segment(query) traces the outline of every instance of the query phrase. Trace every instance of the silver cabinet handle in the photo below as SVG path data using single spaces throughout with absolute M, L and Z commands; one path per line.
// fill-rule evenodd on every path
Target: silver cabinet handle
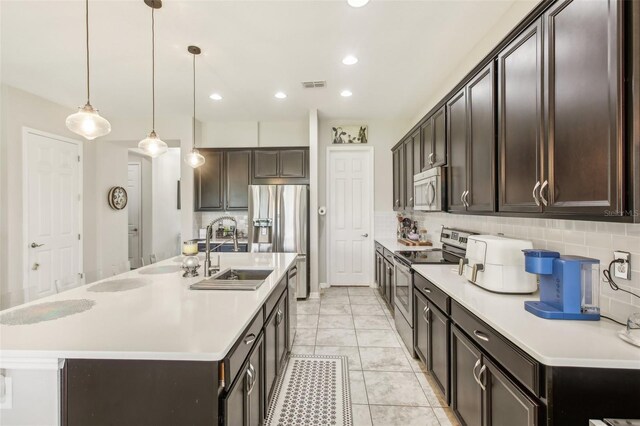
M 486 371 L 486 365 L 482 365 L 482 367 L 479 372 L 478 375 L 478 383 L 484 392 L 485 390 L 486 392 L 486 385 L 484 382 L 484 377 L 486 377 L 486 375 L 484 375 Z
M 251 333 L 252 334 L 247 335 L 244 340 L 244 343 L 248 345 L 252 343 L 256 340 L 256 338 L 255 334 Z
M 37 248 L 45 245 L 43 244 L 39 244 L 35 242 L 32 242 L 30 246 L 32 248 Z
M 478 377 L 476 374 L 476 369 L 480 366 L 481 360 L 482 359 L 478 359 L 475 364 L 472 370 L 472 372 L 474 379 L 476 382 L 476 383 L 480 384 L 480 382 Z
M 278 325 L 282 322 L 283 316 L 283 314 L 281 310 L 278 310 L 276 314 L 276 325 Z
M 428 324 L 429 322 L 430 309 L 428 306 L 424 306 L 426 307 L 423 310 L 423 318 Z
M 462 204 L 466 206 L 464 200 L 464 198 L 466 191 L 462 191 L 464 192 L 461 195 L 460 200 L 462 203 Z
M 250 380 L 249 384 L 250 382 L 249 388 L 247 392 L 247 396 L 251 394 L 254 388 L 256 380 L 255 373 L 255 369 L 252 364 L 249 364 L 248 368 L 247 369 L 247 376 Z
M 396 200 L 395 204 L 398 208 L 400 204 L 400 201 L 398 200 Z
M 482 332 L 478 330 L 474 330 L 473 334 L 479 339 L 484 341 L 487 342 L 489 341 L 489 337 L 485 334 Z
M 430 153 L 428 157 L 429 161 L 429 164 L 432 165 L 434 163 L 433 158 L 434 154 L 432 153 Z
M 412 197 L 409 198 L 409 203 L 412 203 L 414 198 Z
M 425 287 L 424 289 L 423 287 L 423 290 L 424 292 L 429 294 L 430 293 L 432 292 L 431 289 Z
M 539 193 L 540 199 L 541 197 L 542 203 L 546 206 L 548 206 L 548 200 L 544 197 L 543 192 L 548 185 L 548 180 L 545 180 L 540 189 Z
M 470 191 L 468 190 L 466 192 L 465 190 L 464 200 L 464 204 L 467 206 L 465 207 L 470 207 L 468 200 L 468 198 Z
M 533 189 L 532 194 L 532 195 L 537 206 L 540 206 L 540 201 L 537 195 L 536 196 L 536 192 L 540 185 L 540 181 L 537 181 L 537 182 Z
M 360 236 L 367 238 L 368 237 L 368 233 L 365 233 Z

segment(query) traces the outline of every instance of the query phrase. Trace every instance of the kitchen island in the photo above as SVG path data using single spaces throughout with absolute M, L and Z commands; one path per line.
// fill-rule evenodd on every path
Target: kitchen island
M 226 424 L 228 397 L 234 396 L 236 416 L 264 416 L 269 390 L 264 375 L 269 372 L 272 381 L 283 364 L 283 354 L 289 346 L 288 277 L 295 275 L 295 254 L 275 253 L 225 253 L 220 255 L 220 268 L 274 269 L 256 291 L 195 291 L 188 287 L 204 277 L 182 278 L 181 257 L 173 258 L 133 271 L 22 305 L 2 312 L 3 319 L 20 320 L 19 311 L 46 304 L 81 299 L 89 309 L 60 318 L 21 325 L 0 325 L 0 368 L 5 368 L 7 378 L 16 370 L 13 400 L 14 409 L 20 408 L 20 371 L 57 367 L 59 391 L 59 424 Z M 260 384 L 252 395 L 247 395 L 247 370 Z M 0 416 L 11 425 L 11 411 L 2 411 Z M 26 315 L 26 323 L 38 319 L 32 315 Z M 250 411 L 257 403 L 259 414 Z M 233 392 L 239 389 L 241 398 Z

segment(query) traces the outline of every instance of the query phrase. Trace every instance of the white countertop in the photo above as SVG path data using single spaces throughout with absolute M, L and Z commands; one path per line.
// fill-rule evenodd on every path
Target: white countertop
M 535 359 L 543 364 L 550 366 L 562 366 L 607 368 L 640 369 L 640 348 L 634 346 L 621 340 L 616 333 L 624 327 L 604 319 L 597 321 L 553 320 L 542 319 L 524 310 L 524 301 L 537 299 L 539 295 L 510 295 L 493 293 L 476 286 L 457 274 L 457 268 L 450 265 L 415 265 L 413 269 L 438 287 L 467 309 Z
M 384 246 L 388 250 L 392 252 L 397 251 L 419 251 L 427 249 L 437 248 L 441 247 L 439 243 L 432 246 L 407 246 L 397 242 L 397 240 L 389 239 L 375 239 L 375 241 Z
M 190 290 L 188 286 L 204 278 L 202 276 L 193 278 L 182 278 L 182 271 L 153 275 L 139 273 L 159 266 L 180 265 L 179 257 L 170 259 L 110 278 L 101 282 L 124 278 L 143 278 L 150 281 L 146 286 L 119 292 L 92 292 L 87 290 L 98 283 L 93 283 L 6 310 L 2 313 L 45 302 L 73 299 L 89 299 L 95 301 L 95 305 L 87 311 L 61 318 L 29 325 L 0 325 L 0 362 L 14 359 L 57 358 L 184 360 L 217 361 L 225 356 L 266 300 L 268 296 L 295 261 L 296 253 L 220 253 L 221 270 L 231 267 L 245 267 L 257 269 L 274 268 L 273 272 L 257 291 Z

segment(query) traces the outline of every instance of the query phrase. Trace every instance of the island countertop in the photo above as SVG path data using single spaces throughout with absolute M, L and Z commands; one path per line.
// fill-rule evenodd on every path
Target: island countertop
M 524 301 L 538 299 L 538 294 L 528 295 L 500 294 L 488 291 L 473 284 L 457 274 L 457 268 L 450 265 L 414 265 L 413 269 L 502 335 L 542 364 L 549 366 L 568 367 L 617 368 L 640 370 L 640 349 L 621 340 L 616 333 L 625 327 L 604 319 L 597 321 L 546 320 L 531 314 L 524 309 Z
M 27 325 L 0 325 L 0 361 L 15 359 L 69 359 L 73 358 L 92 359 L 137 359 L 160 360 L 215 361 L 222 360 L 296 260 L 296 253 L 220 253 L 221 270 L 231 267 L 274 270 L 257 291 L 189 290 L 190 285 L 203 279 L 202 275 L 194 278 L 183 278 L 180 266 L 181 256 L 169 259 L 129 272 L 5 310 L 0 313 L 4 314 L 37 304 L 74 299 L 89 299 L 95 303 L 91 309 L 61 318 Z M 141 277 L 145 281 L 143 286 L 127 290 L 108 292 L 96 292 L 92 287 L 115 280 Z M 159 274 L 148 274 L 158 267 L 175 271 Z

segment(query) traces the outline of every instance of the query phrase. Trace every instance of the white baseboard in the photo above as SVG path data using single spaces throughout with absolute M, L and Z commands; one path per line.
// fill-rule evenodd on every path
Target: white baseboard
M 307 298 L 312 299 L 319 299 L 320 297 L 320 293 L 318 292 L 310 292 L 309 297 Z

